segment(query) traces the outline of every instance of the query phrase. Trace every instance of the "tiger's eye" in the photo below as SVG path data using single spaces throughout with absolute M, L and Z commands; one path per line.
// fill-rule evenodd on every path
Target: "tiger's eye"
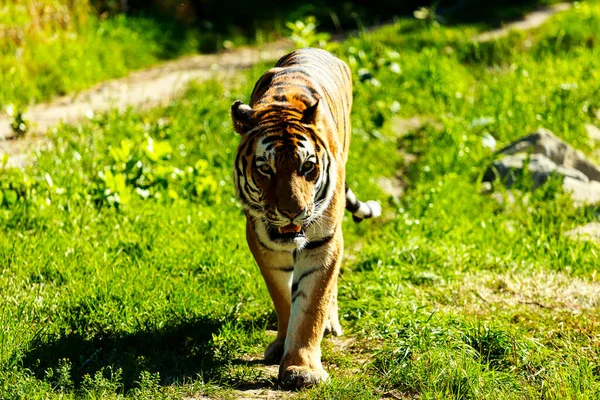
M 311 172 L 314 168 L 315 167 L 315 163 L 311 161 L 305 161 L 302 165 L 302 169 L 305 174 Z
M 258 168 L 260 172 L 267 175 L 271 173 L 271 167 L 267 164 L 263 164 L 258 167 Z

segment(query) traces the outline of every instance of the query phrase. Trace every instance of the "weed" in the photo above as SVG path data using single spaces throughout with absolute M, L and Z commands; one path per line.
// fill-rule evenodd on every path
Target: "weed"
M 299 48 L 312 47 L 325 47 L 325 46 L 330 38 L 330 35 L 326 33 L 316 33 L 317 24 L 316 19 L 313 15 L 301 20 L 286 23 L 286 27 L 290 30 L 289 37 L 294 43 L 295 47 Z
M 11 127 L 16 138 L 20 138 L 24 136 L 29 128 L 28 123 L 25 118 L 25 110 L 21 108 L 16 108 L 13 104 L 6 106 L 6 112 L 11 119 Z

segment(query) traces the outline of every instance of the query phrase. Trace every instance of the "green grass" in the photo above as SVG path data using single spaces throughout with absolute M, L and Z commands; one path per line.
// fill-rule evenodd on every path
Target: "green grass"
M 392 13 L 408 14 L 426 1 L 414 0 L 400 6 L 383 1 L 376 7 L 365 8 L 361 5 L 344 2 L 327 4 L 285 5 L 281 8 L 274 8 L 267 2 L 255 4 L 253 9 L 227 4 L 205 4 L 187 10 L 193 15 L 178 21 L 186 12 L 167 2 L 155 6 L 139 4 L 132 5 L 136 12 L 129 15 L 116 13 L 119 2 L 78 0 L 14 0 L 0 4 L 0 111 L 13 103 L 19 111 L 31 104 L 49 100 L 53 97 L 84 90 L 101 81 L 125 76 L 131 71 L 150 66 L 164 60 L 198 52 L 212 52 L 227 47 L 251 43 L 260 43 L 288 32 L 284 26 L 286 20 L 303 20 L 309 15 L 318 15 L 324 27 L 331 30 L 350 29 L 377 21 L 387 20 Z M 443 29 L 436 34 L 452 36 L 460 36 L 471 30 L 481 30 L 519 16 L 540 4 L 552 3 L 557 0 L 533 0 L 509 7 L 494 4 L 483 16 L 477 12 L 481 7 L 458 8 L 446 19 L 459 22 L 458 15 L 479 22 L 471 28 Z M 419 47 L 423 41 L 434 42 L 440 39 L 419 31 L 415 36 L 403 35 L 401 40 Z M 412 29 L 418 21 L 402 22 L 403 31 Z M 93 6 L 114 11 L 111 15 L 97 12 Z
M 332 378 L 328 384 L 297 394 L 300 398 L 543 399 L 597 399 L 600 395 L 598 273 L 600 246 L 570 239 L 563 233 L 577 225 L 598 220 L 597 208 L 575 208 L 557 180 L 531 193 L 516 193 L 515 203 L 502 205 L 480 191 L 479 180 L 494 154 L 481 141 L 490 134 L 502 146 L 542 125 L 586 152 L 597 150 L 585 137 L 584 123 L 599 124 L 600 86 L 597 67 L 600 51 L 596 39 L 600 4 L 586 1 L 533 32 L 512 35 L 481 47 L 468 39 L 478 27 L 438 27 L 402 20 L 390 28 L 349 39 L 335 51 L 351 65 L 355 80 L 352 150 L 348 166 L 349 184 L 362 199 L 379 199 L 385 207 L 382 220 L 355 224 L 346 216 L 344 224 L 346 255 L 339 284 L 340 314 L 347 342 L 324 340 L 323 361 Z M 144 112 L 114 111 L 78 126 L 61 126 L 53 137 L 54 151 L 36 154 L 36 163 L 24 172 L 0 168 L 0 293 L 0 398 L 179 398 L 195 395 L 231 397 L 235 387 L 272 386 L 273 377 L 247 359 L 261 355 L 276 321 L 266 289 L 245 243 L 243 214 L 233 195 L 231 170 L 238 138 L 231 128 L 227 110 L 234 99 L 247 100 L 254 82 L 268 66 L 252 69 L 245 85 L 223 88 L 217 81 L 195 86 L 169 106 Z M 400 170 L 409 188 L 400 201 L 380 191 L 378 177 L 394 177 Z M 432 121 L 403 135 L 396 133 L 397 119 L 415 115 L 426 116 Z M 405 166 L 402 153 L 417 154 L 417 161 Z M 408 25 L 415 42 L 401 35 Z
M 125 76 L 131 71 L 155 64 L 160 61 L 198 52 L 211 52 L 222 48 L 223 40 L 229 40 L 233 46 L 247 41 L 240 35 L 219 33 L 213 30 L 190 27 L 173 19 L 149 14 L 126 15 L 120 14 L 108 17 L 104 14 L 98 15 L 93 11 L 86 0 L 20 0 L 0 5 L 0 106 L 0 110 L 12 103 L 22 107 L 49 99 L 55 96 L 83 90 L 100 81 Z

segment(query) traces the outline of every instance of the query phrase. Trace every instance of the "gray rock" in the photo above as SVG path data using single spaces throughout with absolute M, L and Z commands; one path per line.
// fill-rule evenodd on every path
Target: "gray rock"
M 585 174 L 576 169 L 564 167 L 557 164 L 547 157 L 541 154 L 520 154 L 518 155 L 509 155 L 493 162 L 492 169 L 488 171 L 484 180 L 489 179 L 491 182 L 493 175 L 499 178 L 509 187 L 514 184 L 516 177 L 514 172 L 523 170 L 526 164 L 534 184 L 534 188 L 544 184 L 552 175 L 556 174 L 587 183 L 589 179 Z
M 600 204 L 600 168 L 587 159 L 581 152 L 576 150 L 547 130 L 539 129 L 538 131 L 512 143 L 498 152 L 499 156 L 488 169 L 484 175 L 484 181 L 492 182 L 498 179 L 508 187 L 514 184 L 517 176 L 522 175 L 526 166 L 527 170 L 531 177 L 534 189 L 546 183 L 551 176 L 557 175 L 563 177 L 563 185 L 566 191 L 570 192 L 577 205 Z
M 600 204 L 600 182 L 592 181 L 586 183 L 566 177 L 563 182 L 564 190 L 570 193 L 576 206 L 595 205 Z
M 585 157 L 581 152 L 574 149 L 568 144 L 557 137 L 552 133 L 545 129 L 540 129 L 534 133 L 512 143 L 498 152 L 501 154 L 508 155 L 521 153 L 525 155 L 530 154 L 540 154 L 546 157 L 559 166 L 574 169 L 582 172 L 591 180 L 600 181 L 600 168 L 589 161 Z

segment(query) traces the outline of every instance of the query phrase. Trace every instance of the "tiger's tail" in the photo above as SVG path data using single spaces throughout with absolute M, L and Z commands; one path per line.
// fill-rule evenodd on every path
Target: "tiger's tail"
M 348 186 L 347 183 L 345 187 L 346 195 L 346 210 L 352 213 L 354 222 L 359 223 L 364 219 L 373 218 L 380 216 L 382 211 L 381 205 L 376 201 L 371 200 L 364 202 L 360 201 Z

